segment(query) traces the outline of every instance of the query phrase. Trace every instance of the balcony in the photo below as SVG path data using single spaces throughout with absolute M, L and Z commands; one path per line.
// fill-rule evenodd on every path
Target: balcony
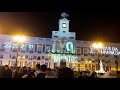
M 16 59 L 15 55 L 14 57 L 13 55 L 12 59 Z
M 33 58 L 29 58 L 29 60 L 33 60 Z
M 20 51 L 23 53 L 25 53 L 25 51 Z
M 41 51 L 37 51 L 37 53 L 41 53 Z
M 88 56 L 88 54 L 84 54 L 84 56 Z
M 0 51 L 5 51 L 5 49 L 0 49 Z
M 33 53 L 35 51 L 29 51 L 29 53 Z
M 12 50 L 13 52 L 17 52 L 17 50 Z
M 45 59 L 47 61 L 50 59 Z
M 37 59 L 37 60 L 41 60 L 39 56 Z
M 0 59 L 3 59 L 3 56 L 0 56 Z

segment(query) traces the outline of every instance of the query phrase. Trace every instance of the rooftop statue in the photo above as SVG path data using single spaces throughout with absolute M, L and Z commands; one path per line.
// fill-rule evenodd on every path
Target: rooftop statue
M 62 14 L 61 12 L 61 17 L 64 18 L 70 17 L 68 16 L 70 15 L 64 12 Z

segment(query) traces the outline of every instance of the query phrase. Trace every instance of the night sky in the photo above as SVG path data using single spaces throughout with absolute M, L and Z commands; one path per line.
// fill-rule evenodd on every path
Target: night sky
M 69 14 L 70 24 L 70 31 L 72 32 L 76 32 L 78 41 L 79 40 L 83 40 L 92 41 L 90 40 L 96 41 L 115 42 L 120 42 L 120 14 L 117 12 L 103 11 L 99 12 L 89 11 L 80 11 L 78 12 L 66 12 Z M 58 30 L 58 21 L 60 17 L 61 12 L 0 12 L 0 34 L 10 34 L 14 35 L 20 32 L 28 36 L 32 36 L 45 37 L 51 38 L 52 30 Z

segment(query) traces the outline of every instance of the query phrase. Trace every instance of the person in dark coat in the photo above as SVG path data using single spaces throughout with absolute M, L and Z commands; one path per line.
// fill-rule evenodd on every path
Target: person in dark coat
M 46 74 L 47 66 L 46 65 L 42 65 L 40 68 L 40 73 L 37 74 L 37 78 L 45 78 Z
M 4 78 L 12 78 L 12 72 L 9 68 L 8 65 L 5 65 Z
M 66 68 L 59 68 L 58 71 L 58 78 L 74 78 L 74 74 L 72 70 L 70 68 L 64 67 Z
M 3 65 L 0 69 L 0 78 L 4 78 L 4 74 L 5 68 Z
M 90 77 L 91 78 L 97 78 L 97 74 L 94 70 L 92 74 Z

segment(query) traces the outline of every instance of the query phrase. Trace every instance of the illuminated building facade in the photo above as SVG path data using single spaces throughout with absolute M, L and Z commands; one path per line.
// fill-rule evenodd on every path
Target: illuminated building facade
M 91 46 L 94 42 L 90 41 L 88 41 L 76 40 L 76 33 L 74 32 L 69 32 L 69 24 L 68 15 L 64 13 L 60 15 L 62 16 L 61 17 L 58 24 L 59 24 L 59 30 L 57 31 L 52 31 L 52 38 L 31 37 L 26 37 L 26 39 L 27 41 L 18 45 L 15 42 L 12 35 L 0 35 L 0 65 L 5 65 L 14 66 L 15 64 L 17 52 L 18 49 L 18 66 L 22 66 L 35 67 L 36 64 L 46 64 L 48 67 L 53 68 L 57 66 L 60 66 L 60 61 L 62 60 L 66 61 L 66 66 L 73 68 L 75 68 L 75 70 L 98 70 L 98 56 L 97 54 Z M 109 43 L 103 42 L 104 48 L 103 48 L 100 50 L 99 59 L 102 60 L 104 70 L 116 70 L 116 66 L 117 64 L 119 68 L 118 69 L 119 71 L 120 62 L 119 57 L 120 43 Z

